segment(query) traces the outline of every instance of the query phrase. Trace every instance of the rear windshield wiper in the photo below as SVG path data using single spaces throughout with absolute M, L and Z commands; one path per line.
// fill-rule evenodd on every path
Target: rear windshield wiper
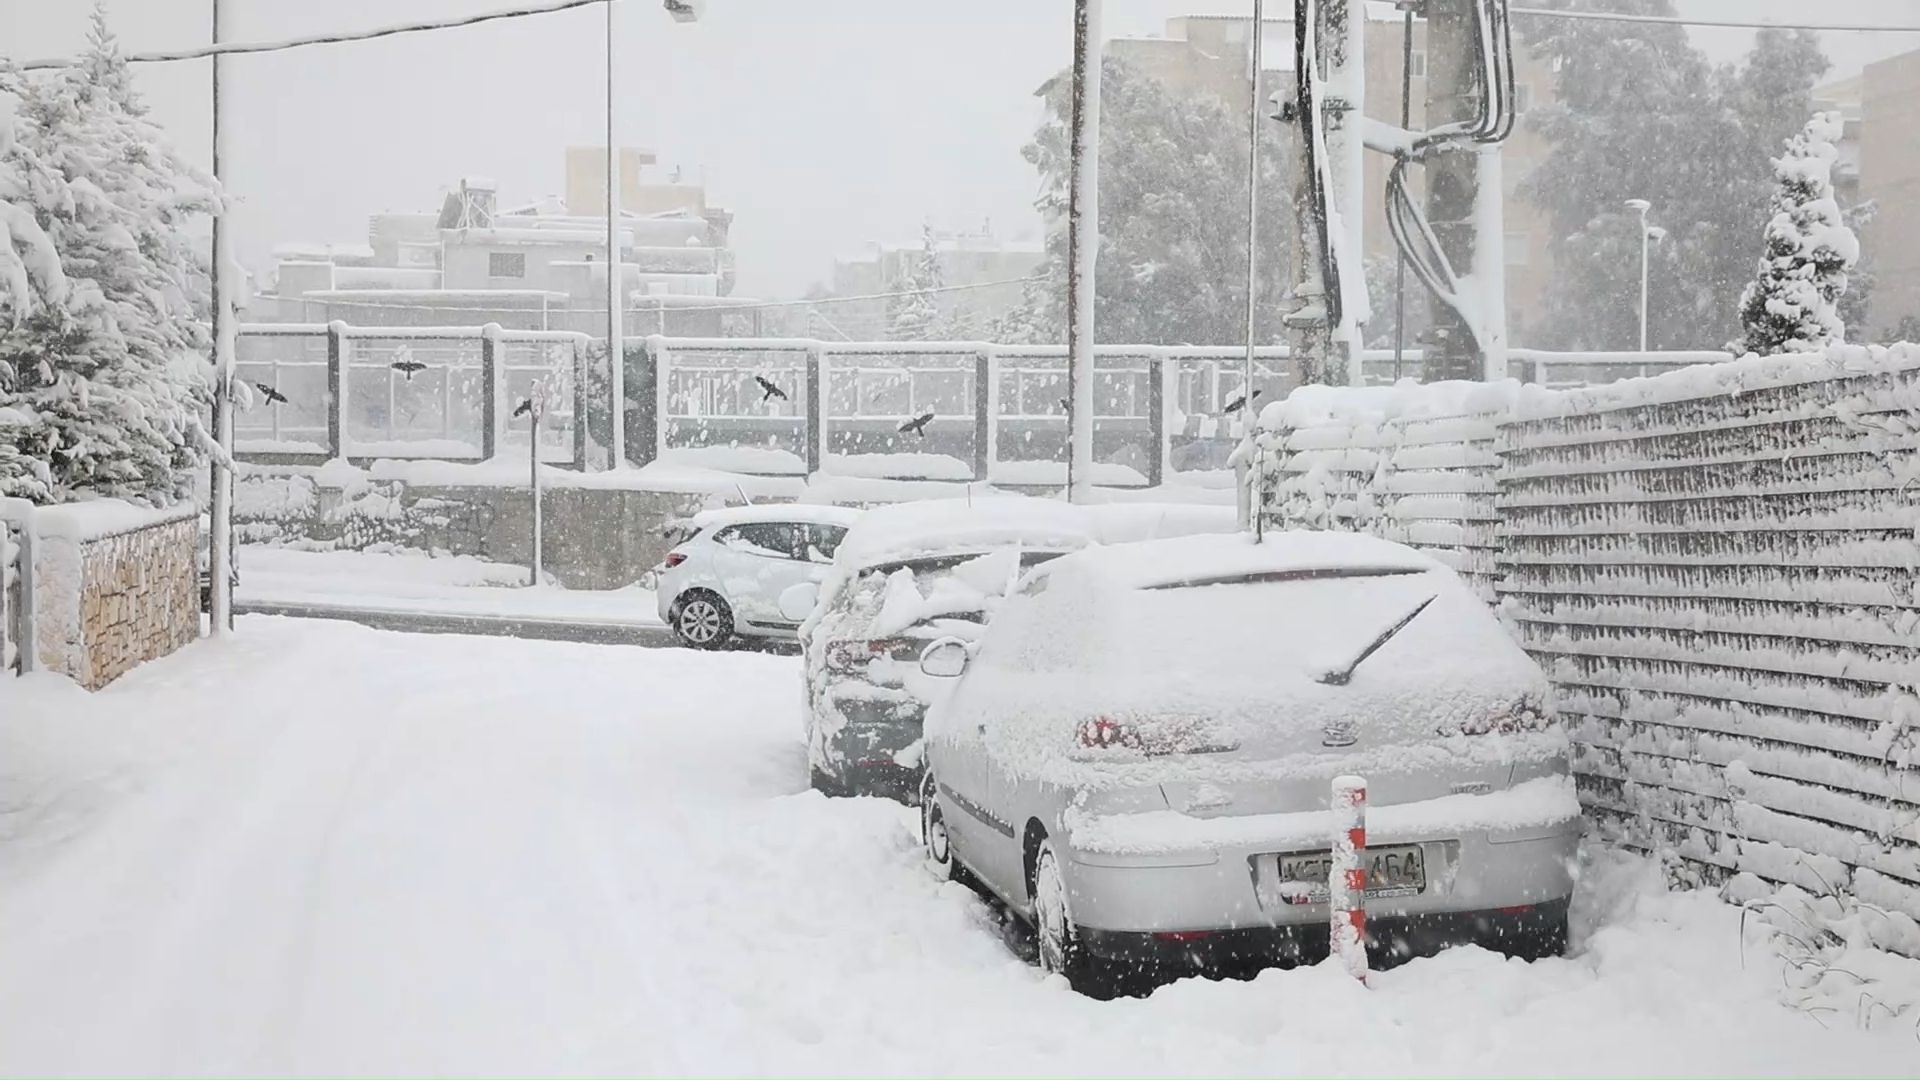
M 1407 614 L 1389 627 L 1364 648 L 1351 662 L 1341 669 L 1329 669 L 1316 680 L 1326 685 L 1339 686 L 1347 685 L 1358 666 L 1382 647 L 1393 637 L 1408 625 L 1437 598 L 1437 594 L 1428 597 Z

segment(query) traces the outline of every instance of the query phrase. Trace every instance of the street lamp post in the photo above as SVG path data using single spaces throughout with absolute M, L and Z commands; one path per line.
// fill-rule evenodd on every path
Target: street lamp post
M 1647 199 L 1626 199 L 1625 206 L 1638 214 L 1641 245 L 1639 309 L 1639 352 L 1647 352 L 1648 332 L 1648 281 L 1649 241 L 1653 237 L 1646 218 L 1652 205 Z
M 626 467 L 625 415 L 623 270 L 619 237 L 619 195 L 621 176 L 616 125 L 616 79 L 617 65 L 616 0 L 606 0 L 606 183 L 608 310 L 608 358 L 612 399 L 610 412 L 612 420 L 610 438 L 611 466 L 616 469 Z M 699 18 L 701 0 L 663 0 L 663 6 L 676 22 L 691 23 Z

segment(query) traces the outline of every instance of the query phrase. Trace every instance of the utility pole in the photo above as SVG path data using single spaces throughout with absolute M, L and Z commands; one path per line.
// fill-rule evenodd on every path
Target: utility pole
M 1297 126 L 1299 144 L 1295 151 L 1291 200 L 1294 222 L 1294 270 L 1291 294 L 1295 306 L 1285 317 L 1291 354 L 1305 382 L 1345 384 L 1346 374 L 1334 368 L 1327 290 L 1332 283 L 1325 282 L 1324 255 L 1328 238 L 1318 188 L 1319 155 L 1322 148 L 1315 113 L 1320 106 L 1314 94 L 1318 71 L 1320 12 L 1316 5 L 1296 4 L 1295 37 L 1296 84 L 1292 102 L 1282 104 L 1275 118 Z
M 610 448 L 612 469 L 626 468 L 625 425 L 626 397 L 625 393 L 623 276 L 619 227 L 619 196 L 621 175 L 616 128 L 616 50 L 617 40 L 615 15 L 618 5 L 610 0 L 606 4 L 606 180 L 608 311 L 608 357 L 612 398 Z
M 1263 0 L 1253 0 L 1250 53 L 1248 123 L 1249 165 L 1247 188 L 1248 216 L 1246 247 L 1246 269 L 1245 350 L 1242 385 L 1241 429 L 1243 445 L 1251 438 L 1254 426 L 1254 390 L 1258 277 L 1257 249 L 1258 233 L 1260 157 L 1260 126 L 1264 118 L 1260 105 L 1264 14 Z
M 213 219 L 211 275 L 215 378 L 212 412 L 213 435 L 217 446 L 210 477 L 209 518 L 209 634 L 222 637 L 232 629 L 232 494 L 234 336 L 230 252 L 231 231 L 226 220 L 229 201 Z M 224 58 L 216 54 L 211 60 L 212 170 L 216 183 L 222 184 L 228 127 L 222 123 L 221 77 Z M 212 38 L 215 45 L 224 41 L 224 12 L 221 0 L 212 0 Z
M 1350 386 L 1363 386 L 1364 324 L 1369 319 L 1368 298 L 1364 283 L 1364 144 L 1361 131 L 1365 115 L 1364 35 L 1366 14 L 1362 0 L 1322 0 L 1322 52 L 1325 57 L 1325 100 L 1321 114 L 1327 159 L 1331 209 L 1337 210 L 1338 232 L 1334 232 L 1334 215 L 1330 215 L 1327 242 L 1335 253 L 1340 280 L 1326 284 L 1339 292 L 1338 316 L 1331 335 Z
M 1499 235 L 1481 236 L 1475 220 L 1486 221 L 1487 202 L 1480 188 L 1489 183 L 1494 225 L 1499 225 L 1498 146 L 1489 154 L 1468 148 L 1444 150 L 1425 160 L 1426 213 L 1443 253 L 1459 279 L 1487 286 L 1481 294 L 1462 297 L 1469 307 L 1483 306 L 1490 293 L 1498 309 L 1499 337 L 1504 335 L 1503 269 L 1499 262 Z M 1427 94 L 1425 126 L 1431 129 L 1477 117 L 1485 90 L 1478 72 L 1481 50 L 1476 43 L 1472 0 L 1427 0 Z M 1487 373 L 1488 357 L 1467 319 L 1444 303 L 1434 303 L 1432 337 L 1423 357 L 1423 380 L 1480 379 Z M 1494 312 L 1484 310 L 1482 331 L 1490 330 Z M 1489 165 L 1495 175 L 1483 175 Z
M 1073 503 L 1092 501 L 1095 270 L 1098 242 L 1098 176 L 1099 120 L 1102 51 L 1100 33 L 1101 0 L 1076 0 L 1071 105 L 1067 289 L 1069 455 L 1067 497 Z

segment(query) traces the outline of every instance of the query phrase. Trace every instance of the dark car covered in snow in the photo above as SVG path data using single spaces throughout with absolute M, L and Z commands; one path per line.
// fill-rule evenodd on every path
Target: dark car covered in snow
M 926 678 L 919 669 L 920 654 L 936 639 L 975 637 L 1003 595 L 1028 568 L 1093 543 L 1084 514 L 1064 504 L 1038 499 L 998 497 L 968 502 L 952 500 L 903 504 L 872 509 L 850 529 L 822 586 L 798 585 L 782 598 L 782 608 L 804 621 L 800 632 L 805 658 L 806 734 L 812 787 L 832 795 L 881 794 L 910 801 L 919 794 L 921 722 L 933 698 L 945 691 L 948 681 Z

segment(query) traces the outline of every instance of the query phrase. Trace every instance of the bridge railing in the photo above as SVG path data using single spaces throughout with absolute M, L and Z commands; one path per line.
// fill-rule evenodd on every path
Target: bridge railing
M 1067 445 L 1065 346 L 972 342 L 830 342 L 811 339 L 648 337 L 629 353 L 626 401 L 613 401 L 603 358 L 585 333 L 479 327 L 365 327 L 334 324 L 243 324 L 237 335 L 239 377 L 257 388 L 252 405 L 236 415 L 236 447 L 245 458 L 268 461 L 390 457 L 477 461 L 527 450 L 528 426 L 511 412 L 538 384 L 549 404 L 539 430 L 542 460 L 583 468 L 602 460 L 613 422 L 624 425 L 631 463 L 669 461 L 750 473 L 803 475 L 819 472 L 853 476 L 1048 485 L 1064 482 Z M 1239 433 L 1245 348 L 1240 346 L 1102 345 L 1095 350 L 1094 455 L 1101 484 L 1156 485 L 1183 474 L 1223 474 Z M 1551 386 L 1584 385 L 1725 358 L 1712 352 L 1616 353 L 1514 349 L 1510 371 L 1517 377 Z M 1277 400 L 1302 381 L 1302 372 L 1285 345 L 1255 349 L 1254 407 Z M 1381 384 L 1418 373 L 1420 351 L 1368 350 L 1362 363 L 1366 383 Z
M 235 450 L 253 460 L 374 457 L 484 460 L 506 451 L 527 452 L 530 423 L 512 419 L 513 408 L 540 386 L 547 405 L 539 430 L 542 460 L 583 465 L 588 454 L 584 414 L 588 335 L 561 331 L 510 330 L 499 327 L 358 327 L 338 322 L 323 324 L 242 324 L 236 331 L 236 377 L 252 389 L 252 404 L 235 413 Z

